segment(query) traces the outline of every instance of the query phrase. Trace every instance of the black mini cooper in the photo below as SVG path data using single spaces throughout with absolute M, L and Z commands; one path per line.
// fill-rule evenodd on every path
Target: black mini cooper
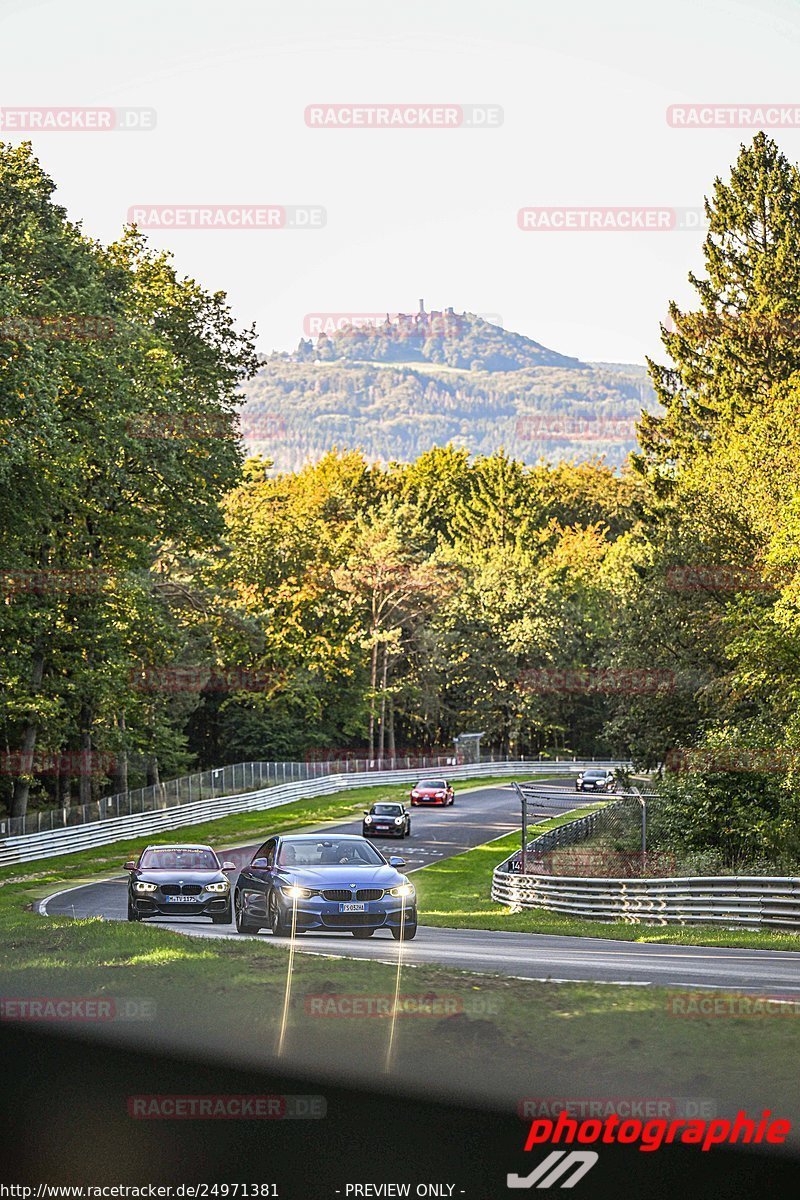
M 232 862 L 220 863 L 214 851 L 209 846 L 180 844 L 150 846 L 143 850 L 138 861 L 125 862 L 125 869 L 129 871 L 127 917 L 130 922 L 156 916 L 209 916 L 215 924 L 230 924 L 232 920 L 231 889 L 224 871 L 236 870 Z

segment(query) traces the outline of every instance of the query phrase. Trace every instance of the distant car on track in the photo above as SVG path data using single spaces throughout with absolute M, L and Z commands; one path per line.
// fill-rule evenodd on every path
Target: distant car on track
M 221 863 L 210 846 L 189 844 L 152 845 L 143 850 L 138 860 L 125 863 L 125 869 L 129 871 L 127 917 L 130 922 L 154 916 L 209 916 L 215 924 L 229 924 L 232 920 L 230 883 L 223 872 L 236 869 L 232 862 Z
M 411 940 L 417 933 L 416 887 L 398 870 L 406 861 L 397 857 L 387 858 L 364 837 L 328 833 L 273 836 L 257 851 L 250 864 L 241 871 L 235 887 L 234 904 L 237 930 L 241 933 L 254 933 L 267 925 L 277 937 L 291 936 L 293 921 L 296 932 L 350 932 L 357 938 L 369 938 L 380 928 L 388 928 L 395 940 Z
M 411 818 L 410 814 L 403 804 L 391 802 L 378 802 L 365 812 L 362 824 L 362 833 L 364 837 L 375 836 L 389 836 L 403 838 L 411 834 Z
M 445 805 L 452 805 L 454 801 L 454 788 L 445 780 L 422 780 L 410 791 L 410 798 L 412 806 L 424 804 Z
M 616 790 L 616 780 L 613 772 L 607 769 L 589 769 L 578 774 L 575 786 L 577 792 L 612 792 Z

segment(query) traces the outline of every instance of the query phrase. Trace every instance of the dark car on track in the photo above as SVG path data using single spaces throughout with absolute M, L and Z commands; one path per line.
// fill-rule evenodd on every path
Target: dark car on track
M 411 815 L 403 804 L 391 802 L 378 802 L 365 812 L 362 824 L 362 833 L 364 837 L 377 836 L 387 836 L 403 838 L 411 835 Z
M 412 806 L 424 804 L 441 805 L 452 805 L 454 801 L 454 789 L 446 780 L 439 779 L 435 780 L 420 780 L 410 792 L 410 798 Z
M 256 853 L 251 863 L 241 871 L 236 884 L 234 902 L 237 929 L 242 933 L 255 933 L 267 925 L 276 937 L 290 936 L 292 931 L 349 932 L 358 938 L 371 937 L 377 929 L 388 928 L 395 940 L 414 938 L 418 929 L 415 886 L 396 868 L 405 865 L 403 858 L 387 858 L 363 836 L 324 834 L 272 836 Z
M 127 914 L 129 922 L 156 916 L 209 916 L 215 924 L 229 924 L 232 919 L 230 883 L 224 872 L 236 869 L 232 862 L 220 862 L 213 850 L 205 845 L 176 844 L 149 846 L 143 850 L 138 860 L 125 863 L 125 869 L 129 871 Z
M 588 769 L 577 776 L 575 787 L 578 792 L 613 792 L 616 788 L 616 780 L 613 772 L 607 769 Z

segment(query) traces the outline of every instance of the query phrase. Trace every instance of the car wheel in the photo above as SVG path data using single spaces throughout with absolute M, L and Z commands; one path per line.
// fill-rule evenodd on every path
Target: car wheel
M 417 929 L 417 923 L 407 923 L 403 926 L 402 931 L 400 926 L 391 926 L 391 932 L 394 940 L 401 940 L 401 932 L 403 941 L 412 940 L 416 937 Z
M 370 938 L 375 932 L 374 928 L 358 928 L 351 931 L 353 936 L 358 939 Z
M 220 924 L 230 925 L 233 916 L 230 904 L 227 909 L 223 913 L 217 914 L 212 914 L 212 921 L 215 925 Z
M 127 908 L 127 920 L 131 922 L 141 921 L 141 917 L 129 897 Z
M 262 926 L 255 922 L 247 916 L 244 904 L 244 898 L 242 893 L 237 891 L 235 897 L 235 922 L 238 933 L 249 934 L 257 933 Z
M 282 918 L 277 900 L 274 891 L 269 894 L 268 909 L 268 922 L 273 936 L 280 937 L 289 937 L 291 934 L 291 926 L 286 923 Z
M 407 827 L 407 836 L 409 837 L 411 836 L 412 828 L 410 820 Z

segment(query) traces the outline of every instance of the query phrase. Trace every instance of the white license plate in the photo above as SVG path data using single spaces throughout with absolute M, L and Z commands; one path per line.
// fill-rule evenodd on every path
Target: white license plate
M 342 903 L 339 907 L 340 913 L 361 913 L 365 912 L 365 903 Z
M 198 901 L 199 897 L 179 895 L 180 896 L 170 896 L 166 897 L 166 900 L 171 903 L 181 903 L 179 902 L 193 903 Z
M 385 832 L 389 830 L 389 826 L 387 825 L 377 825 L 376 828 L 377 831 Z

